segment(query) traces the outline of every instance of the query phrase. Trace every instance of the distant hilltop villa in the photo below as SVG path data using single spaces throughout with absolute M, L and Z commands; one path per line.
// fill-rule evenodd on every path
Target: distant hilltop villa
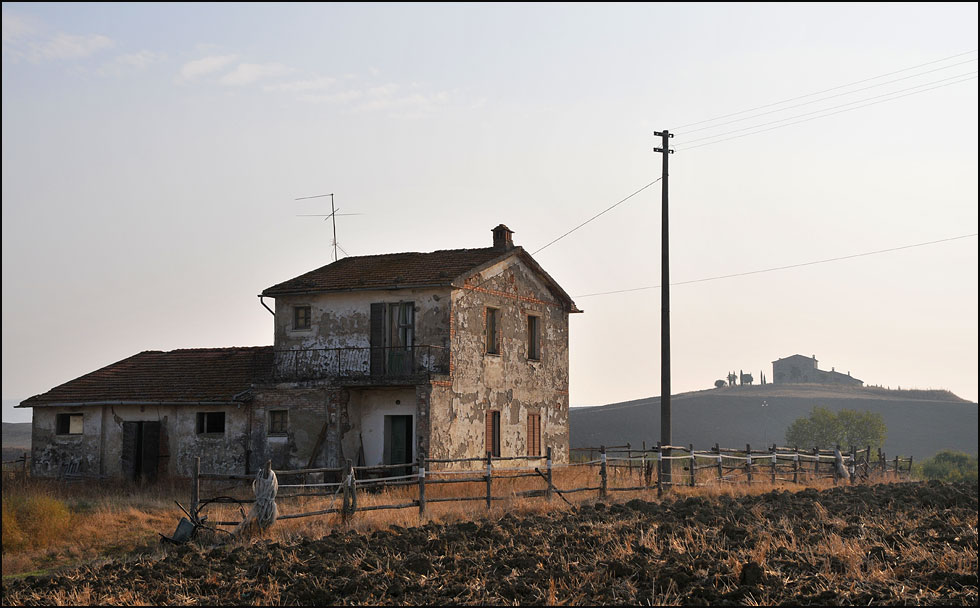
M 837 372 L 833 367 L 828 371 L 818 369 L 818 361 L 814 355 L 810 357 L 796 354 L 772 362 L 773 370 L 773 384 L 795 384 L 802 383 L 831 384 L 851 386 L 863 386 L 863 381 L 851 376 L 850 371 L 846 373 Z

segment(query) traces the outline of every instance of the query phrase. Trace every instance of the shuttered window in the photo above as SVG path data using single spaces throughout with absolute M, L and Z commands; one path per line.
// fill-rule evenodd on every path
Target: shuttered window
M 540 321 L 538 317 L 534 316 L 527 316 L 527 357 L 531 360 L 540 360 Z
M 487 412 L 486 425 L 486 452 L 488 452 L 494 457 L 501 457 L 501 452 L 500 411 L 492 410 Z
M 528 414 L 528 437 L 527 435 L 528 456 L 541 456 L 541 439 L 540 414 Z
M 499 310 L 495 308 L 486 308 L 486 324 L 485 328 L 486 346 L 486 353 L 491 354 L 500 354 L 499 333 Z

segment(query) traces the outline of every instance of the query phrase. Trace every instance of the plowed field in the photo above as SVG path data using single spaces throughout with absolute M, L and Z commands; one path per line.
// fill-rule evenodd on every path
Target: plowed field
M 325 537 L 286 544 L 265 540 L 210 548 L 190 545 L 169 549 L 159 557 L 87 567 L 51 576 L 3 582 L 3 605 L 99 604 L 200 605 L 233 604 L 777 604 L 947 604 L 976 605 L 978 599 L 977 562 L 978 483 L 943 484 L 932 482 L 843 487 L 828 490 L 776 491 L 756 496 L 670 499 L 659 502 L 598 503 L 548 515 L 502 517 L 481 522 L 399 528 L 365 534 L 338 530 Z

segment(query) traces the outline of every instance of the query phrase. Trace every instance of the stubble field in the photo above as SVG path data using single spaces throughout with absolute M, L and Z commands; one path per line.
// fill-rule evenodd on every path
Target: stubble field
M 196 605 L 235 604 L 776 604 L 952 604 L 977 604 L 977 485 L 973 483 L 896 483 L 797 491 L 777 490 L 757 495 L 679 496 L 658 502 L 595 503 L 549 513 L 506 514 L 495 519 L 372 531 L 336 530 L 320 538 L 258 539 L 219 546 L 184 545 L 148 557 L 3 582 L 3 605 L 101 604 Z

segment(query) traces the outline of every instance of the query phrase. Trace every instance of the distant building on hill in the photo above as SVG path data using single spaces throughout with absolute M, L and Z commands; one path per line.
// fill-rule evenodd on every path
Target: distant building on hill
M 798 354 L 773 361 L 773 384 L 795 384 L 800 383 L 833 384 L 848 386 L 863 386 L 863 381 L 851 376 L 850 372 L 844 373 L 838 372 L 833 368 L 829 371 L 818 369 L 818 361 L 814 356 L 808 357 Z

